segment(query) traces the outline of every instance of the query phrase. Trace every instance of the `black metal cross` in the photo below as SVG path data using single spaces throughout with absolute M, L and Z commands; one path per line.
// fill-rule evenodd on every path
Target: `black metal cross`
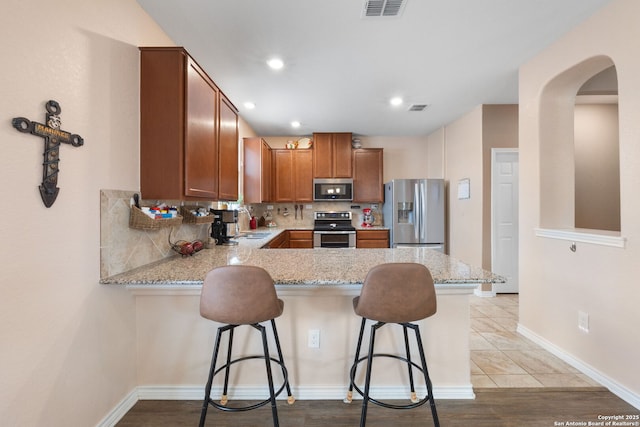
M 59 149 L 60 143 L 66 143 L 76 147 L 82 146 L 84 142 L 83 138 L 78 135 L 61 130 L 61 120 L 60 118 L 61 108 L 58 102 L 51 100 L 45 104 L 46 112 L 46 125 L 36 122 L 30 121 L 23 117 L 19 117 L 13 118 L 12 123 L 13 127 L 19 131 L 25 133 L 30 133 L 44 138 L 43 169 L 43 179 L 42 183 L 39 187 L 42 199 L 47 208 L 52 206 L 56 199 L 59 191 L 57 184 L 59 169 L 58 165 L 59 161 Z

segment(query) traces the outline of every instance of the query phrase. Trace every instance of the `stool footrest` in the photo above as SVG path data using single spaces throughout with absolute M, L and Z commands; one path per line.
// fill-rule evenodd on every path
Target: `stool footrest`
M 228 402 L 227 396 L 223 395 L 218 403 L 209 397 L 209 404 L 223 411 L 232 412 L 247 411 L 261 407 L 271 402 L 270 397 L 265 400 L 249 406 L 241 407 L 230 407 L 226 406 Z M 278 390 L 273 393 L 275 397 L 279 396 L 285 388 L 288 383 L 288 372 L 283 361 L 270 356 L 270 360 L 278 364 L 281 368 L 283 373 L 284 379 L 283 383 Z M 227 367 L 239 362 L 252 359 L 260 359 L 264 360 L 265 356 L 256 355 L 254 356 L 247 356 L 232 360 L 228 364 L 224 364 L 214 372 L 212 378 L 222 371 L 226 369 Z M 288 396 L 288 403 L 292 405 L 295 400 L 296 399 L 292 396 Z

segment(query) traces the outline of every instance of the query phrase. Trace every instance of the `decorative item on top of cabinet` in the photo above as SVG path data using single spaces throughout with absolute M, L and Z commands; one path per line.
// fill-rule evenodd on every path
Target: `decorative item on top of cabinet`
M 313 133 L 313 142 L 314 149 L 313 178 L 352 178 L 352 133 Z
M 314 155 L 313 150 L 299 150 L 273 149 L 273 181 L 274 185 L 273 192 L 273 202 L 313 202 L 313 187 L 312 164 Z
M 389 230 L 356 230 L 356 248 L 389 248 Z
M 368 148 L 366 149 L 353 149 L 353 179 L 354 183 L 353 202 L 384 203 L 383 164 L 383 149 L 379 148 Z
M 222 140 L 222 156 L 233 151 L 232 140 L 235 133 L 235 149 L 237 153 L 237 110 L 224 96 L 207 74 L 182 47 L 141 47 L 140 104 L 140 176 L 141 192 L 144 198 L 153 199 L 194 200 L 219 200 L 222 196 L 231 200 L 237 199 L 237 191 L 229 188 L 237 185 L 237 161 L 222 159 L 218 147 Z M 225 181 L 221 186 L 221 179 Z
M 259 137 L 243 138 L 244 164 L 244 203 L 247 204 L 269 202 L 272 198 L 272 193 L 271 189 L 272 183 L 272 150 L 265 140 Z

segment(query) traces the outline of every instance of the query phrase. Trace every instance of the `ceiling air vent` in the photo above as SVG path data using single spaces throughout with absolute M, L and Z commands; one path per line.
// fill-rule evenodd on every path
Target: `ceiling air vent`
M 408 111 L 421 111 L 425 110 L 428 106 L 428 104 L 414 104 L 409 107 Z
M 363 16 L 364 18 L 375 17 L 395 17 L 401 15 L 407 0 L 365 0 L 364 5 Z

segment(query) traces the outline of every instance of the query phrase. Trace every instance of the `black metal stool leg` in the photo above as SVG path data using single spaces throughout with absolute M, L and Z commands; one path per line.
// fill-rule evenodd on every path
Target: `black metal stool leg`
M 277 331 L 276 324 L 274 319 L 271 320 L 272 329 L 276 346 L 276 347 L 284 378 L 285 378 L 285 386 L 287 391 L 288 397 L 288 404 L 292 404 L 296 401 L 292 394 L 289 381 L 284 362 L 284 360 Z
M 227 355 L 225 371 L 225 375 L 222 395 L 220 400 L 220 404 L 224 406 L 227 404 L 228 400 L 227 394 L 228 388 L 228 383 L 230 370 L 232 350 L 233 338 L 234 334 L 235 326 L 230 326 L 229 331 L 228 348 Z
M 375 333 L 378 328 L 385 324 L 381 322 L 377 322 L 377 323 L 371 326 L 370 341 L 368 356 L 368 361 L 365 380 L 365 384 L 363 396 L 363 402 L 361 416 L 360 427 L 365 427 L 366 423 L 366 419 L 369 400 L 370 383 L 372 370 L 372 365 L 374 353 Z
M 270 398 L 272 410 L 273 419 L 274 423 L 274 427 L 279 427 L 279 423 L 274 389 L 271 366 L 271 361 L 269 353 L 266 329 L 264 326 L 257 324 L 253 326 L 260 330 L 262 337 L 264 353 L 266 365 L 267 377 L 269 388 Z
M 410 399 L 413 404 L 419 401 L 416 394 L 415 389 L 413 374 L 411 357 L 409 343 L 408 338 L 407 325 L 402 323 L 405 346 L 407 361 L 408 372 L 410 385 Z
M 435 427 L 439 427 L 440 426 L 438 417 L 436 409 L 435 401 L 432 388 L 432 384 L 428 372 L 427 365 L 422 342 L 420 333 L 418 325 L 413 325 L 416 337 L 423 371 L 428 394 L 427 393 L 427 397 L 430 401 L 430 406 Z
M 200 420 L 199 427 L 204 427 L 206 417 L 210 399 L 210 393 L 211 391 L 216 362 L 218 354 L 222 331 L 223 328 L 218 328 L 211 361 L 210 370 L 207 382 L 205 389 L 205 394 L 202 407 Z
M 352 372 L 350 372 L 350 380 L 349 387 L 346 398 L 344 399 L 344 403 L 351 403 L 352 401 L 354 382 L 355 374 L 356 368 L 357 370 L 358 361 L 361 349 L 362 340 L 364 332 L 366 320 L 365 318 L 362 318 L 360 330 L 356 348 L 356 352 L 354 358 L 354 362 L 352 366 Z

